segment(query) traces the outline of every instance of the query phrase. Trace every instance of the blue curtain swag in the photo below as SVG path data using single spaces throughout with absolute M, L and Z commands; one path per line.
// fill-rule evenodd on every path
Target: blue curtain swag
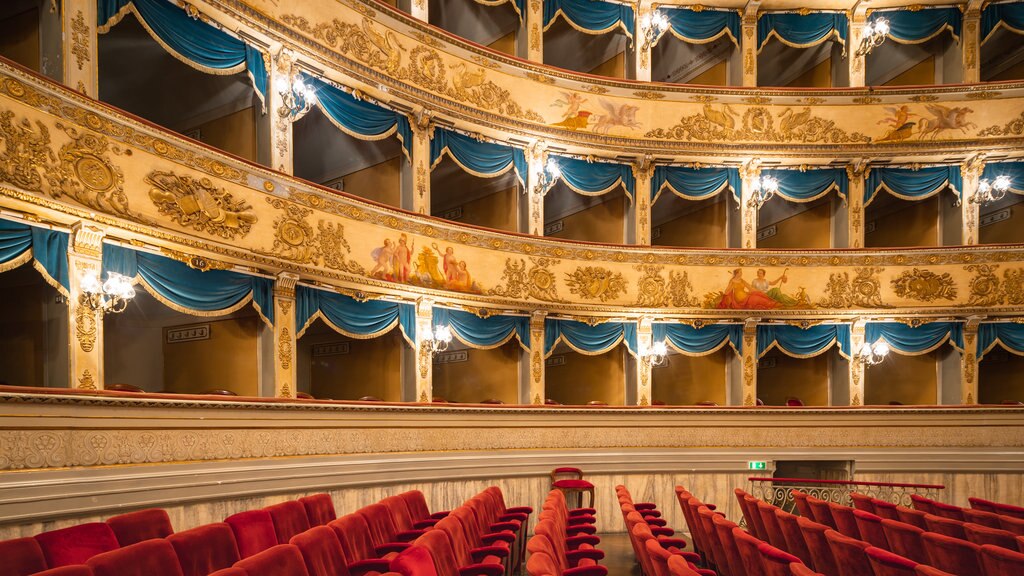
M 757 53 L 761 52 L 768 41 L 774 37 L 784 44 L 794 48 L 805 48 L 812 47 L 833 39 L 842 44 L 844 56 L 849 23 L 845 12 L 824 12 L 818 11 L 805 14 L 790 12 L 767 12 L 759 14 Z
M 822 324 L 805 328 L 789 325 L 758 325 L 756 334 L 759 359 L 774 347 L 788 356 L 798 358 L 809 358 L 819 355 L 836 346 L 840 355 L 847 359 L 851 359 L 851 329 L 849 324 Z
M 524 19 L 526 11 L 526 4 L 527 0 L 474 0 L 476 3 L 488 6 L 500 6 L 507 3 L 511 5 L 513 9 L 516 13 L 520 21 Z
M 762 175 L 769 175 L 774 177 L 778 180 L 779 186 L 778 195 L 789 201 L 799 203 L 807 203 L 818 199 L 828 194 L 834 190 L 845 203 L 848 189 L 848 175 L 845 169 L 815 169 L 803 171 L 797 170 L 767 169 L 762 171 Z
M 977 357 L 979 361 L 988 353 L 998 345 L 1009 352 L 1017 355 L 1024 356 L 1024 324 L 1005 322 L 998 322 L 994 323 L 981 323 L 978 328 Z
M 434 307 L 432 325 L 437 326 L 447 325 L 451 329 L 453 336 L 465 345 L 477 349 L 492 349 L 500 347 L 515 338 L 524 350 L 530 351 L 530 320 L 527 316 L 494 315 L 484 318 L 466 311 Z
M 955 41 L 959 42 L 960 38 L 962 22 L 962 13 L 958 7 L 924 7 L 917 10 L 904 9 L 872 11 L 869 15 L 869 22 L 880 16 L 886 18 L 889 24 L 889 32 L 887 37 L 897 43 L 908 45 L 925 43 L 948 30 Z
M 525 187 L 528 176 L 528 167 L 524 149 L 493 142 L 481 141 L 470 136 L 442 128 L 435 128 L 430 145 L 431 160 L 430 169 L 434 170 L 446 155 L 462 169 L 468 173 L 481 178 L 493 178 L 513 170 L 520 184 Z
M 4 219 L 0 219 L 0 273 L 10 271 L 31 261 L 34 268 L 38 271 L 45 281 L 63 295 L 69 297 L 70 277 L 67 257 L 69 237 L 68 233 L 30 225 Z
M 986 164 L 981 175 L 982 179 L 988 179 L 991 183 L 997 176 L 1006 176 L 1010 178 L 1010 192 L 1018 194 L 1024 195 L 1024 162 L 998 162 Z
M 545 332 L 544 353 L 546 358 L 552 354 L 559 341 L 564 343 L 573 350 L 585 355 L 600 355 L 613 349 L 621 343 L 625 344 L 628 352 L 635 357 L 637 348 L 637 327 L 635 323 L 627 322 L 607 322 L 591 326 L 586 323 L 570 320 L 552 319 L 548 318 L 545 323 Z
M 631 41 L 635 24 L 635 13 L 632 5 L 600 0 L 544 0 L 543 30 L 547 31 L 555 22 L 560 14 L 570 26 L 583 33 L 591 35 L 598 35 L 610 32 L 619 27 Z
M 106 33 L 129 13 L 133 13 L 142 26 L 156 42 L 175 58 L 201 72 L 217 75 L 232 75 L 243 71 L 247 73 L 265 113 L 268 84 L 268 73 L 264 53 L 214 25 L 206 23 L 203 17 L 197 13 L 193 14 L 167 0 L 97 0 L 97 30 L 99 34 Z
M 716 324 L 708 325 L 697 328 L 686 324 L 654 322 L 652 326 L 652 340 L 656 342 L 663 341 L 669 346 L 681 354 L 694 357 L 710 355 L 720 350 L 727 345 L 738 355 L 742 355 L 742 325 L 736 324 Z
M 651 205 L 655 203 L 665 189 L 683 199 L 696 201 L 710 198 L 727 189 L 731 190 L 733 198 L 738 204 L 741 200 L 742 188 L 742 181 L 737 168 L 723 167 L 719 168 L 711 167 L 694 168 L 681 166 L 671 166 L 657 165 L 651 181 Z
M 622 185 L 627 196 L 632 200 L 635 189 L 635 179 L 631 165 L 605 162 L 593 162 L 586 160 L 554 155 L 548 157 L 556 162 L 561 172 L 559 179 L 568 187 L 576 193 L 589 196 L 599 196 L 609 192 Z
M 713 9 L 705 7 L 696 10 L 689 6 L 662 6 L 657 8 L 668 17 L 669 28 L 661 32 L 652 44 L 653 48 L 666 33 L 670 33 L 681 41 L 692 44 L 704 44 L 712 42 L 726 35 L 738 47 L 741 34 L 741 19 L 738 10 L 729 10 Z
M 1016 1 L 1017 2 L 990 3 L 983 9 L 981 23 L 981 45 L 988 41 L 997 29 L 1003 28 L 1015 34 L 1024 35 L 1024 2 Z
M 917 169 L 907 168 L 874 168 L 867 174 L 864 192 L 864 207 L 868 206 L 877 196 L 877 192 L 883 190 L 900 199 L 912 201 L 924 199 L 936 194 L 949 187 L 959 200 L 963 186 L 962 176 L 959 166 L 935 166 Z
M 403 303 L 386 300 L 374 300 L 360 301 L 348 296 L 331 291 L 298 284 L 296 288 L 296 324 L 298 328 L 296 338 L 300 338 L 318 318 L 336 332 L 355 339 L 371 339 L 379 337 L 389 332 L 397 325 L 404 340 L 410 347 L 415 348 L 415 305 L 408 303 Z
M 321 79 L 302 73 L 300 78 L 308 86 L 312 88 L 316 95 L 316 104 L 332 124 L 344 133 L 357 139 L 373 141 L 385 139 L 393 135 L 400 141 L 407 160 L 411 161 L 412 135 L 409 119 L 405 115 L 376 104 L 359 99 L 338 87 Z
M 884 340 L 892 350 L 902 354 L 914 356 L 929 353 L 939 348 L 948 341 L 958 351 L 963 351 L 963 324 L 958 322 L 936 322 L 926 323 L 915 327 L 897 322 L 868 322 L 865 326 L 865 343 L 872 344 L 880 340 Z

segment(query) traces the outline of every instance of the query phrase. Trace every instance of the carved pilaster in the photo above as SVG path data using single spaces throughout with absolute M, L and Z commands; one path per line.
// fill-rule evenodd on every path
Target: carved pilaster
M 278 45 L 273 48 L 274 57 L 270 59 L 269 72 L 269 92 L 267 96 L 268 113 L 271 125 L 271 168 L 290 174 L 294 172 L 293 144 L 292 113 L 285 104 L 283 95 L 280 90 L 280 86 L 289 86 L 298 71 L 294 61 L 294 55 L 289 51 Z
M 637 333 L 639 357 L 635 364 L 637 372 L 636 383 L 637 387 L 636 396 L 638 406 L 649 406 L 653 400 L 652 387 L 652 364 L 645 358 L 644 353 L 649 350 L 653 344 L 652 333 L 652 318 L 644 317 L 639 320 Z
M 635 197 L 633 203 L 635 245 L 650 245 L 652 241 L 651 223 L 652 219 L 651 212 L 650 191 L 654 168 L 651 155 L 645 155 L 638 163 L 633 165 L 633 172 L 635 180 Z
M 282 271 L 277 277 L 274 288 L 274 305 L 275 309 L 274 318 L 274 396 L 280 398 L 295 398 L 297 391 L 296 365 L 297 337 L 297 331 L 295 323 L 295 287 L 299 275 Z
M 95 390 L 104 388 L 103 359 L 103 313 L 92 309 L 87 303 L 88 299 L 82 290 L 82 277 L 87 274 L 101 275 L 102 269 L 101 265 L 102 241 L 105 235 L 103 230 L 92 225 L 79 222 L 73 228 L 68 254 L 70 287 L 69 294 L 69 334 L 70 350 L 69 361 L 71 386 L 82 389 Z
M 865 374 L 866 365 L 851 358 L 849 365 L 849 397 L 851 406 L 863 406 L 865 396 L 864 394 Z M 860 320 L 855 320 L 851 325 L 851 350 L 855 356 L 865 342 L 865 322 Z
M 98 98 L 97 16 L 97 2 L 90 0 L 64 0 L 61 17 L 64 34 L 62 51 L 63 81 L 66 86 L 92 98 Z
M 963 188 L 960 192 L 961 201 L 960 206 L 962 213 L 962 227 L 961 244 L 966 245 L 974 245 L 979 243 L 978 239 L 980 227 L 979 221 L 980 215 L 980 205 L 970 200 L 977 190 L 980 179 L 985 165 L 984 154 L 977 154 L 961 164 L 960 170 L 963 182 Z
M 428 341 L 431 337 L 433 329 L 432 321 L 433 301 L 422 297 L 416 304 L 416 388 L 415 397 L 417 402 L 426 403 L 431 401 L 433 397 L 432 390 L 432 363 L 433 355 Z
M 848 212 L 847 222 L 848 226 L 848 248 L 864 248 L 865 234 L 865 218 L 864 199 L 865 179 L 870 168 L 865 161 L 861 160 L 846 166 L 848 178 L 847 208 Z
M 964 13 L 961 39 L 963 72 L 962 79 L 963 83 L 975 83 L 980 82 L 980 31 L 981 11 L 983 0 L 970 0 Z
M 758 365 L 756 336 L 757 318 L 750 318 L 745 321 L 743 332 L 742 355 L 742 406 L 756 406 L 757 394 L 757 365 Z
M 430 143 L 434 128 L 433 117 L 431 111 L 420 109 L 413 115 L 411 125 L 413 133 L 412 160 L 412 169 L 413 187 L 411 197 L 411 204 L 402 207 L 420 214 L 429 215 L 431 210 L 430 177 L 431 170 L 430 163 Z
M 542 179 L 547 159 L 547 152 L 544 144 L 536 143 L 526 149 L 529 176 L 527 187 L 524 194 L 526 203 L 524 232 L 532 235 L 543 236 L 544 232 L 544 191 L 538 184 Z
M 529 0 L 527 6 L 526 23 L 527 45 L 527 59 L 534 62 L 543 63 L 543 4 L 542 0 Z
M 632 51 L 635 59 L 635 79 L 639 81 L 651 81 L 652 75 L 652 63 L 651 54 L 653 50 L 653 44 L 648 44 L 643 40 L 647 30 L 642 29 L 641 23 L 645 16 L 652 14 L 654 9 L 650 0 L 640 0 L 635 20 L 634 41 L 635 50 Z
M 742 36 L 740 40 L 740 48 L 742 55 L 743 86 L 753 87 L 757 85 L 757 15 L 759 7 L 759 2 L 749 2 L 746 6 L 742 18 Z
M 536 405 L 543 405 L 546 397 L 545 382 L 545 369 L 544 346 L 546 311 L 534 311 L 530 318 L 530 335 L 529 368 L 530 372 L 529 385 L 529 393 L 530 403 Z
M 978 380 L 979 362 L 977 354 L 977 340 L 979 323 L 984 318 L 972 317 L 965 323 L 963 338 L 964 347 L 961 357 L 961 386 L 960 403 L 965 404 L 978 404 Z
M 420 20 L 425 23 L 429 23 L 429 4 L 428 0 L 411 0 L 410 12 L 411 16 Z
M 761 172 L 760 160 L 755 158 L 747 161 L 739 167 L 742 180 L 742 192 L 740 205 L 741 221 L 741 247 L 749 249 L 756 248 L 756 240 L 758 221 L 758 210 L 756 206 L 751 206 L 749 201 L 755 188 L 757 187 Z
M 857 50 L 860 45 L 866 23 L 867 2 L 858 2 L 852 12 L 849 27 L 849 39 L 847 47 L 847 55 L 849 82 L 849 87 L 863 87 L 866 83 L 866 56 L 857 54 Z

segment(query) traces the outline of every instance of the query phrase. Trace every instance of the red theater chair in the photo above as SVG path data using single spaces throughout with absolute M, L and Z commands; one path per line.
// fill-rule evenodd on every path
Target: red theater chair
M 853 514 L 854 509 L 850 507 L 830 502 L 828 505 L 836 525 L 836 530 L 842 534 L 855 539 L 861 539 L 861 535 L 855 518 Z
M 228 567 L 209 574 L 209 576 L 247 576 L 247 573 L 243 569 L 235 567 Z
M 925 518 L 929 513 L 916 509 L 907 508 L 902 506 L 897 506 L 896 511 L 897 511 L 898 519 L 902 522 L 913 525 L 925 530 L 929 529 Z
M 306 512 L 307 518 L 310 526 L 324 526 L 336 519 L 336 513 L 332 498 L 328 493 L 319 493 L 312 495 L 300 498 L 299 501 L 303 506 Z
M 418 490 L 411 490 L 403 493 L 399 495 L 405 500 L 414 521 L 414 528 L 419 529 L 423 529 L 433 525 L 440 519 L 448 515 L 449 511 L 430 512 L 422 492 Z
M 82 564 L 75 564 L 51 569 L 36 573 L 32 576 L 93 576 L 93 572 L 89 566 Z
M 913 493 L 910 497 L 912 506 L 915 509 L 930 514 L 937 514 L 936 509 L 934 505 L 934 501 L 928 498 Z
M 753 519 L 752 517 L 755 511 L 750 509 L 747 502 L 746 497 L 748 494 L 741 488 L 734 489 L 734 493 L 738 501 L 740 508 L 742 514 L 747 526 L 753 526 Z
M 592 508 L 594 503 L 594 485 L 590 482 L 583 479 L 583 474 L 581 469 L 572 467 L 560 467 L 554 469 L 551 473 L 551 488 L 560 490 L 568 496 L 573 495 L 577 496 L 575 500 L 577 507 L 582 507 L 582 494 L 587 493 L 589 497 L 588 507 Z
M 812 514 L 812 519 L 816 522 L 828 526 L 833 529 L 837 528 L 836 524 L 829 506 L 829 502 L 810 496 L 806 498 L 807 503 L 811 510 Z
M 708 547 L 706 554 L 710 551 L 711 559 L 718 571 L 722 571 L 729 572 L 728 568 L 729 566 L 728 553 L 714 526 L 714 519 L 717 515 L 705 506 L 701 506 L 698 510 L 698 514 L 700 521 L 702 538 Z M 680 548 L 685 545 L 680 539 Z
M 768 503 L 759 500 L 757 503 L 757 510 L 761 517 L 766 533 L 767 539 L 762 538 L 762 540 L 783 551 L 788 551 L 787 543 L 779 525 L 775 513 L 776 507 Z
M 504 571 L 505 564 L 510 554 L 509 546 L 501 544 L 480 545 L 460 519 L 454 515 L 460 509 L 455 509 L 452 516 L 442 520 L 436 525 L 436 529 L 447 534 L 456 563 L 460 566 L 467 566 L 479 563 L 501 565 Z
M 423 533 L 423 528 L 415 528 L 413 517 L 404 498 L 399 495 L 395 495 L 381 500 L 380 504 L 384 505 L 389 511 L 395 531 L 395 540 L 404 542 L 413 540 Z
M 896 505 L 886 501 L 875 499 L 872 501 L 875 506 L 875 514 L 883 518 L 894 520 L 899 520 L 899 517 Z
M 1012 551 L 1002 547 L 991 545 L 983 545 L 981 548 L 981 556 L 986 576 L 1018 576 L 1024 573 L 1024 554 Z
M 813 560 L 800 529 L 798 522 L 799 517 L 781 509 L 776 509 L 775 513 L 780 529 L 783 534 L 787 544 L 786 549 L 792 554 L 798 557 L 805 564 L 809 566 L 813 566 Z
M 919 576 L 958 576 L 925 564 L 918 564 L 915 568 L 915 573 Z
M 871 545 L 858 539 L 851 538 L 833 530 L 825 531 L 825 537 L 832 551 L 833 557 L 840 576 L 862 576 L 872 574 L 872 568 L 865 551 Z
M 1002 528 L 1000 522 L 1001 515 L 990 512 L 968 508 L 962 510 L 965 520 L 965 521 L 986 526 L 993 528 Z
M 537 534 L 530 538 L 527 544 L 527 548 L 531 556 L 538 554 L 552 558 L 558 569 L 563 572 L 573 569 L 598 565 L 597 561 L 604 557 L 600 550 L 590 548 L 571 550 L 560 549 L 546 534 Z
M 203 576 L 222 569 L 231 567 L 240 557 L 234 535 L 230 526 L 225 523 L 213 523 L 176 533 L 167 537 L 167 541 L 173 546 L 184 576 Z
M 349 576 L 348 561 L 344 551 L 333 529 L 326 526 L 317 526 L 292 537 L 289 544 L 297 547 L 302 555 L 305 566 L 309 576 Z
M 560 569 L 554 559 L 547 554 L 539 553 L 531 554 L 527 562 L 527 575 L 532 576 L 603 576 L 607 575 L 607 570 L 604 566 L 596 565 L 582 567 L 565 570 Z
M 981 564 L 980 546 L 967 541 L 932 532 L 925 532 L 922 536 L 924 546 L 930 560 L 929 565 L 934 566 L 939 566 L 956 574 L 967 575 L 984 574 L 984 570 Z
M 962 540 L 966 540 L 966 533 L 964 529 L 964 523 L 959 521 L 930 514 L 925 515 L 926 530 L 932 532 L 942 534 Z
M 769 539 L 766 526 L 760 512 L 758 505 L 759 500 L 751 495 L 747 494 L 744 498 L 751 512 L 753 524 L 747 528 L 753 536 L 764 541 L 768 541 Z
M 733 529 L 739 527 L 735 523 L 718 514 L 712 514 L 712 520 L 714 531 L 723 550 L 725 558 L 725 566 L 717 566 L 719 573 L 725 576 L 741 576 L 743 573 L 743 566 L 742 559 L 733 537 Z
M 873 569 L 875 576 L 915 576 L 915 569 L 918 563 L 910 559 L 897 555 L 885 550 L 873 546 L 867 548 L 865 551 Z
M 1000 528 L 1014 533 L 1020 536 L 1024 536 L 1024 520 L 1004 515 L 999 515 L 1000 524 Z
M 433 560 L 437 573 L 442 576 L 502 576 L 505 571 L 504 565 L 493 563 L 466 563 L 460 564 L 457 560 L 450 538 L 443 530 L 429 530 L 416 540 L 416 546 L 426 549 Z
M 500 530 L 492 532 L 481 525 L 475 513 L 467 506 L 462 506 L 452 511 L 449 517 L 437 524 L 438 528 L 446 520 L 456 520 L 461 524 L 468 543 L 474 548 L 495 547 L 506 549 L 508 553 L 500 558 L 511 558 L 511 551 L 515 542 L 515 534 L 509 530 Z M 453 548 L 457 547 L 453 541 Z
M 182 576 L 182 572 L 173 547 L 169 542 L 163 539 L 150 539 L 122 548 L 93 556 L 86 563 L 91 569 L 95 576 Z
M 812 559 L 814 568 L 818 571 L 831 576 L 839 574 L 831 547 L 830 547 L 825 534 L 830 529 L 826 526 L 800 516 L 797 521 Z
M 790 565 L 794 563 L 800 563 L 800 559 L 786 552 L 763 542 L 758 546 L 758 550 L 761 556 L 763 569 L 767 576 L 790 576 L 791 572 Z
M 369 528 L 364 517 L 356 513 L 352 513 L 341 517 L 327 525 L 334 531 L 345 552 L 349 570 L 354 576 L 368 572 L 381 572 L 387 570 L 389 559 L 382 558 L 389 554 L 392 558 L 396 551 L 385 549 L 378 551 L 373 543 Z
M 376 503 L 362 508 L 356 512 L 364 517 L 370 529 L 370 534 L 373 542 L 380 554 L 382 548 L 387 548 L 387 552 L 399 552 L 409 546 L 408 542 L 415 539 L 419 534 L 403 534 L 403 539 L 399 540 L 398 533 L 391 516 L 390 512 L 386 506 L 380 503 Z
M 96 522 L 76 525 L 71 527 L 40 533 L 35 538 L 42 551 L 48 567 L 53 568 L 75 564 L 83 564 L 92 556 L 120 548 L 113 530 L 105 523 Z
M 278 544 L 287 544 L 292 537 L 309 529 L 310 525 L 304 505 L 297 501 L 286 501 L 264 508 L 270 515 L 272 520 Z
M 882 525 L 882 518 L 872 513 L 866 512 L 856 508 L 853 513 L 861 537 L 860 539 L 875 547 L 887 550 L 889 549 L 889 544 L 886 538 Z
M 166 510 L 154 508 L 127 513 L 109 518 L 106 522 L 112 529 L 119 543 L 122 547 L 146 540 L 157 538 L 164 538 L 173 533 L 173 528 Z
M 743 563 L 745 576 L 766 576 L 760 552 L 758 546 L 763 542 L 739 528 L 733 529 L 733 536 Z
M 816 571 L 804 564 L 800 563 L 792 563 L 790 566 L 790 572 L 792 576 L 827 576 Z
M 267 549 L 255 555 L 239 561 L 234 567 L 243 569 L 248 576 L 309 576 L 300 550 L 295 546 L 288 544 L 280 544 Z
M 960 521 L 966 520 L 960 507 L 942 502 L 932 501 L 932 507 L 934 511 L 930 513 L 935 515 Z
M 929 563 L 930 559 L 924 548 L 922 537 L 925 531 L 909 524 L 884 518 L 881 522 L 883 530 L 891 552 L 923 564 Z
M 703 570 L 699 571 L 692 568 L 691 565 L 681 558 L 674 557 L 669 559 L 668 566 L 670 576 L 699 576 L 702 574 L 715 574 L 712 572 Z
M 0 556 L 3 560 L 0 564 L 0 576 L 25 576 L 46 570 L 47 566 L 43 552 L 36 540 L 30 537 L 0 541 Z
M 851 493 L 850 496 L 853 504 L 853 508 L 874 514 L 875 514 L 875 508 L 871 497 L 857 493 Z
M 968 541 L 972 542 L 980 546 L 985 545 L 992 545 L 1002 547 L 1014 551 L 1018 551 L 1017 536 L 1012 532 L 971 523 L 965 523 L 964 528 Z
M 244 559 L 268 549 L 278 544 L 276 532 L 271 514 L 265 509 L 241 512 L 228 517 L 224 520 L 231 528 L 235 538 L 240 558 Z
M 390 566 L 391 573 L 395 573 L 401 576 L 439 576 L 429 551 L 425 548 L 414 545 L 401 553 L 392 560 Z
M 807 501 L 807 494 L 795 489 L 790 491 L 800 516 L 804 517 L 810 520 L 814 520 L 814 515 Z

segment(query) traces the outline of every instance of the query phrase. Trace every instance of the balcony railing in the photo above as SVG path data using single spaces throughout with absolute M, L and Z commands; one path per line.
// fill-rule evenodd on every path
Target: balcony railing
M 811 479 L 750 477 L 750 494 L 757 498 L 794 513 L 795 505 L 791 490 L 796 489 L 818 499 L 848 506 L 852 505 L 851 493 L 858 493 L 898 505 L 911 507 L 911 494 L 916 494 L 932 499 L 940 499 L 940 491 L 945 489 L 945 485 L 831 480 L 819 480 Z

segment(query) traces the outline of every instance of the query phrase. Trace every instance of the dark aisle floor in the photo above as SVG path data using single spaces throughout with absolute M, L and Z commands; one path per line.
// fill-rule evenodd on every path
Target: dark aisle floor
M 633 549 L 627 534 L 623 533 L 615 534 L 600 534 L 601 542 L 598 547 L 605 552 L 605 559 L 599 563 L 607 567 L 609 576 L 641 576 L 641 569 L 636 562 Z

